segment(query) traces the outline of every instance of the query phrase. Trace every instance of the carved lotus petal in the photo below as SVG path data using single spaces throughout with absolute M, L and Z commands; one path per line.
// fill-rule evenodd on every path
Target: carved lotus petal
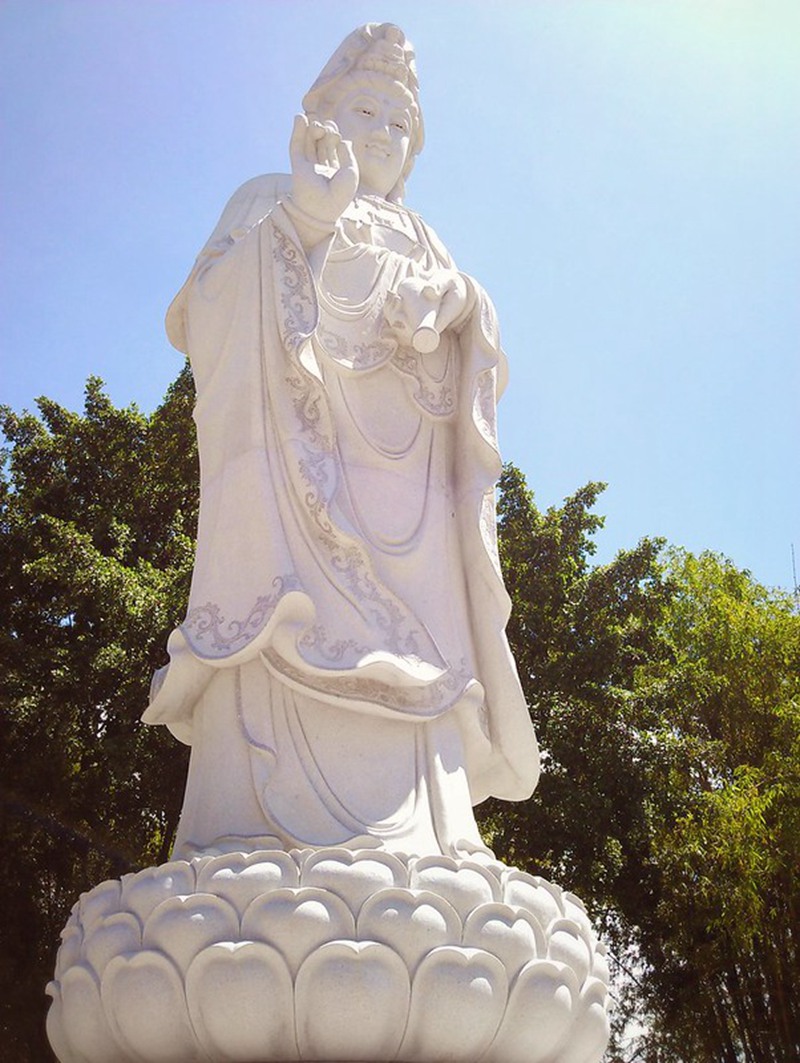
M 581 1001 L 591 1005 L 597 1003 L 605 1004 L 608 999 L 609 993 L 608 986 L 601 980 L 591 976 L 586 981 L 581 990 Z
M 465 861 L 456 861 L 451 858 L 434 856 L 422 858 L 416 862 L 411 875 L 411 885 L 413 889 L 429 890 L 445 898 L 455 909 L 463 921 L 471 911 L 480 905 L 500 899 L 498 881 L 488 870 L 479 864 Z
M 309 1060 L 354 1060 L 377 1061 L 391 1060 L 396 1057 L 405 1026 L 410 994 L 408 970 L 402 959 L 382 943 L 337 941 L 326 944 L 307 959 L 298 972 L 295 989 L 297 1039 L 302 1058 Z
M 592 963 L 591 950 L 579 926 L 569 919 L 562 919 L 553 923 L 550 930 L 547 955 L 549 959 L 555 962 L 563 963 L 571 967 L 577 976 L 578 984 L 582 985 L 589 973 Z
M 408 877 L 402 862 L 393 854 L 377 851 L 355 852 L 345 849 L 333 850 L 329 849 L 309 855 L 304 861 L 301 874 L 301 885 L 331 890 L 346 901 L 355 916 L 364 901 L 378 890 L 395 886 L 406 886 Z
M 185 971 L 191 961 L 202 949 L 215 942 L 239 938 L 239 917 L 227 901 L 209 894 L 195 894 L 187 897 L 172 897 L 162 902 L 152 913 L 145 926 L 142 943 L 146 949 L 158 949 L 174 960 L 180 970 Z
M 408 1025 L 400 1054 L 401 1059 L 433 1061 L 479 1059 L 493 1039 L 502 1018 L 508 997 L 508 980 L 502 964 L 497 958 L 481 950 L 451 946 L 445 946 L 434 950 L 422 960 L 414 977 Z
M 515 869 L 507 874 L 504 885 L 504 899 L 507 904 L 522 908 L 535 916 L 545 931 L 552 921 L 563 916 L 563 909 L 558 896 L 545 880 Z
M 469 859 L 471 863 L 476 863 L 485 868 L 496 880 L 500 889 L 502 890 L 502 883 L 504 875 L 508 872 L 509 867 L 494 857 L 490 858 L 485 854 L 480 852 L 470 854 Z
M 578 897 L 567 891 L 563 891 L 562 896 L 565 917 L 571 919 L 579 925 L 583 930 L 585 934 L 593 936 L 593 929 L 584 904 Z
M 579 901 L 545 880 L 477 858 L 412 857 L 339 847 L 332 849 L 199 856 L 189 865 L 181 860 L 97 887 L 78 902 L 62 935 L 47 1030 L 61 1063 L 253 1063 L 254 1059 L 295 1060 L 314 1058 L 421 1063 L 598 1063 L 608 1037 L 607 1003 L 608 963 Z
M 102 976 L 106 966 L 114 956 L 138 950 L 142 942 L 141 928 L 137 918 L 129 912 L 118 912 L 95 923 L 87 933 L 84 944 L 84 951 L 86 958 L 98 976 Z
M 225 899 L 241 914 L 258 895 L 282 888 L 299 886 L 299 874 L 296 864 L 287 853 L 272 852 L 268 853 L 230 854 L 212 858 L 197 873 L 197 891 L 212 893 Z
M 190 965 L 186 979 L 186 993 L 190 1016 L 199 1041 L 211 1059 L 249 1063 L 257 1059 L 278 1059 L 287 1061 L 297 1059 L 294 1020 L 293 986 L 291 976 L 284 960 L 276 950 L 260 942 L 217 943 L 202 951 Z
M 369 898 L 362 907 L 357 922 L 358 939 L 379 941 L 391 947 L 401 956 L 412 974 L 421 959 L 434 948 L 459 941 L 461 933 L 461 920 L 452 905 L 442 898 L 426 891 L 414 892 L 402 889 L 385 889 Z
M 125 1061 L 130 1058 L 121 1052 L 103 1009 L 98 981 L 85 965 L 79 964 L 67 971 L 60 984 L 62 1011 L 61 1034 L 70 1050 L 64 1059 L 70 1063 L 86 1060 L 96 1063 L 111 1059 Z
M 169 960 L 159 952 L 144 951 L 132 956 L 117 957 L 108 964 L 101 985 L 101 996 L 111 1028 L 120 1044 L 125 1045 L 134 1057 L 153 1063 L 189 1063 L 197 1058 L 196 1042 L 189 1018 L 185 1000 L 182 977 Z M 118 1055 L 95 1056 L 96 1063 L 117 1060 Z
M 64 1063 L 68 1063 L 73 1057 L 64 1032 L 64 1014 L 61 996 L 61 987 L 56 979 L 47 984 L 45 991 L 47 995 L 51 997 L 52 1001 L 46 1017 L 46 1030 L 48 1038 L 57 1059 Z
M 83 935 L 76 923 L 71 920 L 61 933 L 61 943 L 57 956 L 55 972 L 55 978 L 59 980 L 63 972 L 67 970 L 74 964 L 80 962 Z
M 207 845 L 197 848 L 191 845 L 186 845 L 181 852 L 181 858 L 191 861 L 197 870 L 199 860 L 208 860 L 240 853 L 254 854 L 258 852 L 273 852 L 282 850 L 282 844 L 279 838 L 273 835 L 249 835 L 226 835 L 217 837 L 212 844 Z
M 504 965 L 510 981 L 525 964 L 535 958 L 544 956 L 546 952 L 545 938 L 538 921 L 530 913 L 513 909 L 507 905 L 493 903 L 480 906 L 469 914 L 464 927 L 463 945 L 484 949 L 498 957 Z
M 586 912 L 586 907 L 582 900 L 576 895 L 567 890 L 561 889 L 561 895 L 562 901 L 565 907 L 565 913 L 572 918 L 575 914 L 571 914 L 571 910 L 575 910 L 580 913 L 584 921 L 588 923 L 588 916 Z
M 137 915 L 143 926 L 152 911 L 161 903 L 168 898 L 191 893 L 195 891 L 195 874 L 191 865 L 183 861 L 173 861 L 168 864 L 146 869 L 123 880 L 121 906 Z
M 340 897 L 322 890 L 309 888 L 279 890 L 254 900 L 242 918 L 242 937 L 263 942 L 278 949 L 294 975 L 308 955 L 326 943 L 338 939 L 347 939 L 355 937 L 355 921 L 350 909 Z
M 570 968 L 545 960 L 533 960 L 523 968 L 512 988 L 506 1012 L 496 1039 L 487 1055 L 485 1063 L 549 1063 L 553 1060 L 563 1063 L 561 1055 L 556 1053 L 567 1038 L 574 1023 L 579 994 L 576 976 Z
M 609 1036 L 609 1022 L 606 1005 L 607 989 L 603 983 L 594 979 L 589 979 L 582 991 L 577 1005 L 575 1023 L 568 1041 L 559 1057 L 559 1063 L 596 1063 L 603 1055 Z
M 122 884 L 119 880 L 106 880 L 95 887 L 87 893 L 83 894 L 76 909 L 73 909 L 79 917 L 81 925 L 86 932 L 96 921 L 120 910 L 120 899 Z
M 610 984 L 610 971 L 604 948 L 601 947 L 601 943 L 596 942 L 591 973 L 592 976 L 602 982 L 607 986 Z

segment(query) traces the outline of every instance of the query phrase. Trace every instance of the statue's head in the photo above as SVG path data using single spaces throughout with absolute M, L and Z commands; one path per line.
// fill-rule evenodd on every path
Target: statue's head
M 370 23 L 352 32 L 335 52 L 303 100 L 303 106 L 307 115 L 320 121 L 333 120 L 339 123 L 343 137 L 353 140 L 356 156 L 362 169 L 378 168 L 378 163 L 367 155 L 360 158 L 356 127 L 348 129 L 348 123 L 352 124 L 351 116 L 363 100 L 374 100 L 387 114 L 391 136 L 396 139 L 401 125 L 405 127 L 402 150 L 405 155 L 397 166 L 396 180 L 390 189 L 380 189 L 386 198 L 398 201 L 402 198 L 404 184 L 424 143 L 424 129 L 418 94 L 419 90 L 413 47 L 399 28 L 391 24 Z M 376 172 L 374 184 L 380 183 L 381 175 Z

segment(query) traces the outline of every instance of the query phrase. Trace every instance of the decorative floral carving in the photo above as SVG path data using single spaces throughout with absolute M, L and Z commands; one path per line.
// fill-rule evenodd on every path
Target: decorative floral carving
M 451 668 L 432 681 L 422 686 L 400 688 L 390 683 L 351 674 L 327 677 L 305 672 L 287 661 L 271 648 L 267 648 L 261 654 L 272 666 L 275 671 L 292 680 L 299 686 L 326 695 L 365 701 L 390 709 L 411 714 L 455 703 L 464 692 L 471 677 L 468 673 L 459 669 Z M 481 723 L 484 732 L 488 724 L 484 708 Z
M 604 952 L 578 899 L 546 881 L 486 858 L 401 857 L 374 849 L 333 849 L 206 854 L 190 861 L 176 861 L 102 884 L 80 898 L 61 937 L 47 1030 L 61 1063 L 126 1063 L 140 1059 L 237 1061 L 336 1060 L 363 1059 L 424 1063 L 432 1058 L 484 1063 L 597 1063 L 606 1045 L 608 970 Z
M 305 256 L 279 227 L 273 223 L 271 227 L 273 238 L 273 255 L 276 261 L 281 267 L 281 283 L 279 291 L 279 301 L 285 315 L 282 322 L 285 342 L 294 350 L 313 332 L 315 321 L 315 309 L 316 305 L 314 284 L 308 269 Z
M 354 661 L 364 657 L 369 651 L 365 646 L 358 644 L 354 639 L 331 639 L 323 625 L 316 624 L 305 632 L 299 641 L 301 649 L 319 653 L 327 661 L 340 664 L 344 661 Z
M 320 326 L 317 331 L 318 339 L 331 358 L 355 370 L 363 371 L 375 368 L 385 363 L 391 356 L 397 346 L 394 340 L 378 339 L 364 343 L 350 343 L 340 334 L 331 329 Z
M 390 364 L 400 373 L 414 380 L 416 386 L 414 390 L 414 399 L 427 413 L 438 418 L 452 417 L 456 410 L 451 361 L 449 355 L 447 368 L 441 380 L 436 380 L 423 368 L 421 356 L 410 347 L 399 346 Z M 443 342 L 447 342 L 446 336 Z
M 187 615 L 182 627 L 191 643 L 202 647 L 208 656 L 227 656 L 249 643 L 263 628 L 273 613 L 281 597 L 289 592 L 301 589 L 300 581 L 293 575 L 286 575 L 273 580 L 273 593 L 258 598 L 247 616 L 241 620 L 234 618 L 226 620 L 217 604 L 211 602 L 192 608 Z

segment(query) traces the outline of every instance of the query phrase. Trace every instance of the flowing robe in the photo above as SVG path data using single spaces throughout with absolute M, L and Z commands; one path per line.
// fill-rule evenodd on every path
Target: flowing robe
M 522 800 L 534 790 L 539 754 L 504 629 L 510 607 L 500 576 L 495 535 L 494 485 L 500 470 L 494 412 L 504 367 L 493 306 L 474 281 L 475 306 L 457 333 L 448 329 L 434 353 L 422 356 L 388 328 L 385 313 L 399 282 L 454 267 L 444 247 L 415 213 L 372 197 L 356 198 L 312 266 L 281 202 L 289 179 L 273 175 L 251 180 L 235 194 L 167 317 L 170 339 L 190 356 L 197 389 L 196 420 L 201 466 L 201 500 L 196 561 L 187 618 L 169 639 L 170 664 L 155 676 L 145 722 L 162 723 L 194 747 L 175 855 L 226 847 L 362 844 L 421 854 L 475 851 L 482 846 L 470 806 L 490 795 Z

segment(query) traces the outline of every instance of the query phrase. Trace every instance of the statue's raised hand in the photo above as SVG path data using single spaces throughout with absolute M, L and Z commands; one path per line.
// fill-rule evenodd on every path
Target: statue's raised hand
M 299 113 L 295 118 L 290 144 L 290 156 L 292 167 L 292 203 L 304 217 L 308 227 L 332 230 L 342 213 L 355 196 L 359 181 L 358 165 L 350 143 L 342 138 L 335 123 L 330 121 L 320 122 Z

